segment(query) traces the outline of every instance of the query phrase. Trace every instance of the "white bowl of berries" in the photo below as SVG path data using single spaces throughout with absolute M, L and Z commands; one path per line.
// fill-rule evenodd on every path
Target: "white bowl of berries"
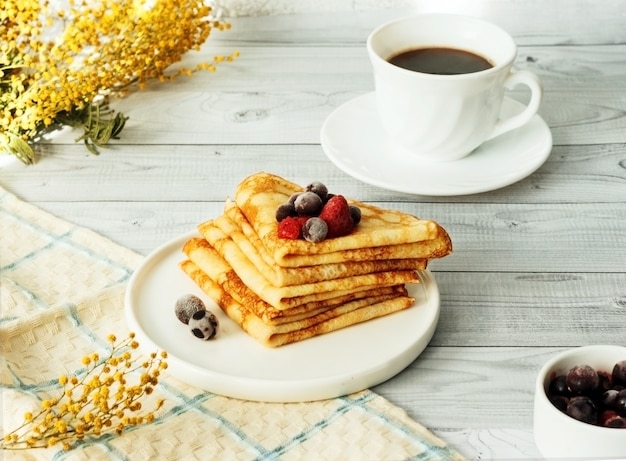
M 534 437 L 539 452 L 546 458 L 581 459 L 626 459 L 626 347 L 611 345 L 590 345 L 567 350 L 556 355 L 541 368 L 536 383 L 534 410 Z

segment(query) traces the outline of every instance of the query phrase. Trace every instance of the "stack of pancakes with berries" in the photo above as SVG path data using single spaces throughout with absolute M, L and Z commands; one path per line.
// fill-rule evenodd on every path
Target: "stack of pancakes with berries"
M 198 226 L 200 236 L 188 239 L 182 250 L 187 259 L 179 264 L 184 272 L 234 321 L 251 336 L 266 346 L 275 347 L 303 340 L 409 308 L 414 302 L 407 289 L 407 285 L 419 283 L 419 271 L 426 269 L 429 260 L 446 256 L 453 250 L 449 234 L 437 223 L 397 211 L 387 210 L 330 193 L 324 184 L 317 182 L 300 186 L 278 176 L 262 172 L 247 177 L 237 186 L 233 201 L 227 200 L 223 214 Z

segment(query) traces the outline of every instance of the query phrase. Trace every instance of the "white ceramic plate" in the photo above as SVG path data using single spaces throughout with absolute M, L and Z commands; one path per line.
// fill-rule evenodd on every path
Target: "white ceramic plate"
M 195 232 L 179 237 L 163 245 L 150 254 L 132 276 L 127 289 L 125 307 L 130 329 L 136 333 L 141 348 L 146 351 L 164 350 L 168 351 L 168 371 L 183 381 L 214 393 L 249 400 L 276 402 L 293 402 L 326 399 L 348 394 L 379 384 L 400 372 L 419 356 L 432 338 L 439 318 L 440 300 L 438 288 L 430 271 L 421 272 L 422 282 L 409 290 L 416 299 L 415 304 L 407 310 L 300 342 L 276 348 L 265 347 L 246 334 L 211 301 L 177 265 L 185 258 L 180 248 Z M 215 340 L 203 341 L 195 338 L 184 324 L 175 317 L 174 306 L 177 298 L 188 293 L 195 294 L 205 301 L 207 308 L 216 314 L 220 321 L 220 330 Z
M 436 196 L 464 195 L 489 191 L 510 185 L 532 174 L 547 160 L 552 148 L 552 136 L 549 128 L 543 119 L 537 115 L 526 125 L 485 143 L 468 156 L 457 161 L 435 162 L 416 156 L 408 155 L 387 142 L 378 118 L 374 93 L 367 93 L 343 104 L 328 116 L 321 128 L 321 144 L 327 156 L 340 169 L 363 182 L 394 191 L 423 195 Z M 519 112 L 523 107 L 520 103 L 505 97 L 502 110 L 503 116 Z

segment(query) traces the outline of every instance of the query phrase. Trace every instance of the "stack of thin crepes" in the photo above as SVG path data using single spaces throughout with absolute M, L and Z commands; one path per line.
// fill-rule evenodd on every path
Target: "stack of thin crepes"
M 299 341 L 409 308 L 415 300 L 408 294 L 407 284 L 419 283 L 418 271 L 425 269 L 430 259 L 443 257 L 452 251 L 451 241 L 446 231 L 434 221 L 420 219 L 398 211 L 386 210 L 362 202 L 348 201 L 361 209 L 362 219 L 350 234 L 313 243 L 303 239 L 291 240 L 277 237 L 276 209 L 295 193 L 303 191 L 302 187 L 273 174 L 257 173 L 243 180 L 236 189 L 234 201 L 227 201 L 222 215 L 197 226 L 202 237 L 192 238 L 185 243 L 183 250 L 188 259 L 181 262 L 181 268 L 226 314 L 251 336 L 266 346 L 275 347 Z

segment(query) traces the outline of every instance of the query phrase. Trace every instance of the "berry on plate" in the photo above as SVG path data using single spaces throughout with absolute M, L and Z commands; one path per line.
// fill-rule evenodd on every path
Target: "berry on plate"
M 175 314 L 178 319 L 184 324 L 188 324 L 190 319 L 196 312 L 200 311 L 205 310 L 205 305 L 203 301 L 195 295 L 191 294 L 186 294 L 177 299 L 175 306 Z
M 212 313 L 206 310 L 202 310 L 193 314 L 189 321 L 189 328 L 193 335 L 198 338 L 204 340 L 209 340 L 214 338 L 218 331 L 219 323 L 217 317 Z

